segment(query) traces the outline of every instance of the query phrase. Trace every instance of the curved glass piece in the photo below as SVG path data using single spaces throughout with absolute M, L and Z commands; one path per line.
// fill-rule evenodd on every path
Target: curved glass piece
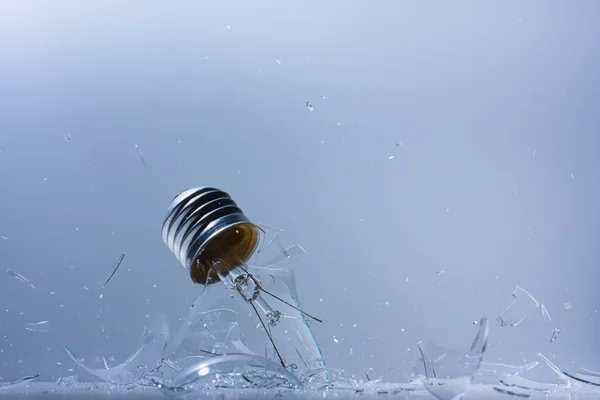
M 185 369 L 173 381 L 172 386 L 183 391 L 210 389 L 217 386 L 221 388 L 254 388 L 258 387 L 264 389 L 279 388 L 302 389 L 302 383 L 296 376 L 277 364 L 262 357 L 243 354 L 229 354 L 214 357 Z
M 120 364 L 110 367 L 106 359 L 101 357 L 104 368 L 95 368 L 84 364 L 83 359 L 79 358 L 73 349 L 65 345 L 64 347 L 68 355 L 76 365 L 93 375 L 107 382 L 115 384 L 125 385 L 139 382 L 145 375 L 150 373 L 154 370 L 159 359 L 160 351 L 163 345 L 166 332 L 158 332 L 147 329 L 143 331 L 143 338 L 138 344 L 136 351 Z
M 466 394 L 474 377 L 478 372 L 481 366 L 483 355 L 487 347 L 489 332 L 489 320 L 482 318 L 479 322 L 479 328 L 470 349 L 466 352 L 457 352 L 431 343 L 424 351 L 419 345 L 420 358 L 415 371 L 420 375 L 424 387 L 439 400 L 458 400 Z
M 0 382 L 0 392 L 5 391 L 7 391 L 22 387 L 27 385 L 32 381 L 38 378 L 40 376 L 38 375 L 34 375 L 32 376 L 27 376 L 12 382 Z

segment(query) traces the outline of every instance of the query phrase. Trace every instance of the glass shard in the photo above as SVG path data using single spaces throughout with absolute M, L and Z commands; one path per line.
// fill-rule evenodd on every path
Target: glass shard
M 279 235 L 283 230 L 279 228 L 271 227 L 263 224 L 259 224 L 265 233 L 265 244 L 261 246 L 252 258 L 248 263 L 256 268 L 263 268 L 272 267 L 293 257 L 297 257 L 306 252 L 299 244 L 296 244 L 286 248 L 282 242 Z
M 285 248 L 278 239 L 277 235 L 273 240 L 279 249 L 279 253 L 274 256 L 267 261 L 259 264 L 258 268 L 265 268 L 272 267 L 292 257 L 296 257 L 306 252 L 300 245 L 295 245 Z
M 507 376 L 517 376 L 538 366 L 539 362 L 535 361 L 524 365 L 511 365 L 502 363 L 490 362 L 482 362 L 481 367 L 479 372 L 479 376 L 485 380 L 485 378 L 489 378 L 491 381 L 495 382 L 499 379 L 506 379 Z
M 35 332 L 51 332 L 51 328 L 50 321 L 45 320 L 47 321 L 43 321 L 32 323 L 28 323 L 26 327 L 27 330 Z
M 562 330 L 560 329 L 553 329 L 552 334 L 550 339 L 550 343 L 553 343 L 557 339 L 559 335 Z
M 136 144 L 135 143 L 135 148 L 137 149 L 140 159 L 142 163 L 145 168 L 149 168 L 148 167 L 146 160 L 142 151 L 140 147 Z
M 125 253 L 122 253 L 117 262 L 112 272 L 108 278 L 102 286 L 104 288 L 111 280 L 119 268 L 125 256 Z
M 517 375 L 512 375 L 504 378 L 499 381 L 502 385 L 507 387 L 523 389 L 532 391 L 536 391 L 548 393 L 557 389 L 561 386 L 557 384 L 545 383 L 541 383 L 530 380 Z
M 545 357 L 543 354 L 538 354 L 545 364 L 562 379 L 565 380 L 569 384 L 583 390 L 589 391 L 591 390 L 599 395 L 600 395 L 600 378 L 599 374 L 580 369 L 576 373 L 572 373 L 562 370 Z
M 25 386 L 29 384 L 32 381 L 38 378 L 40 376 L 38 375 L 34 375 L 32 376 L 27 376 L 12 382 L 0 382 L 0 392 L 2 391 L 6 391 Z
M 131 384 L 137 382 L 153 370 L 152 366 L 160 360 L 160 352 L 164 346 L 163 337 L 165 333 L 151 331 L 145 328 L 143 335 L 143 339 L 138 345 L 137 350 L 118 366 L 110 367 L 104 357 L 100 357 L 102 364 L 102 368 L 96 368 L 85 365 L 83 362 L 69 346 L 64 346 L 67 353 L 75 364 L 97 377 L 107 382 L 117 384 Z
M 525 319 L 531 315 L 540 307 L 540 303 L 528 292 L 524 289 L 516 285 L 516 288 L 513 292 L 510 301 L 508 305 L 497 318 L 497 319 L 501 326 L 508 326 L 515 327 L 521 324 Z
M 479 371 L 487 345 L 489 333 L 489 320 L 482 318 L 478 324 L 478 329 L 475 339 L 467 352 L 460 352 L 430 343 L 424 350 L 418 345 L 420 356 L 415 371 L 422 381 L 425 388 L 439 400 L 459 399 L 466 394 L 474 377 Z
M 470 386 L 471 378 L 466 376 L 451 379 L 431 378 L 428 379 L 423 382 L 426 389 L 439 400 L 459 400 L 465 396 Z
M 21 281 L 31 287 L 35 289 L 35 286 L 26 278 L 22 275 L 13 271 L 9 268 L 8 267 L 7 272 L 8 274 Z

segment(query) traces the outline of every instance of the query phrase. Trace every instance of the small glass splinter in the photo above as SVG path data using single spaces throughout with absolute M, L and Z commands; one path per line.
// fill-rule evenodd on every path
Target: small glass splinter
M 8 268 L 6 272 L 10 275 L 19 280 L 23 282 L 32 288 L 36 289 L 35 288 L 35 286 L 26 278 L 22 275 L 13 271 L 9 268 Z
M 125 253 L 122 253 L 117 262 L 112 272 L 108 278 L 102 286 L 104 288 L 111 280 L 119 268 L 121 264 L 124 259 L 125 255 Z
M 277 325 L 282 316 L 282 312 L 273 309 L 261 295 L 262 292 L 296 310 L 302 314 L 318 322 L 322 321 L 263 288 L 261 283 L 246 267 L 247 262 L 259 248 L 264 237 L 262 228 L 249 220 L 228 193 L 218 189 L 209 187 L 201 187 L 187 190 L 176 196 L 170 206 L 162 228 L 163 241 L 180 261 L 189 271 L 191 280 L 197 284 L 210 285 L 220 281 L 233 287 L 244 301 L 251 305 L 276 352 L 282 366 L 287 368 L 270 331 L 270 327 Z

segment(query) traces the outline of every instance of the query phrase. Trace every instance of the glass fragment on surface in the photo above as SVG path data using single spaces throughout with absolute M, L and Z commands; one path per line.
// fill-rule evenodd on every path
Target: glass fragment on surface
M 479 322 L 476 336 L 471 346 L 467 352 L 459 352 L 431 343 L 424 349 L 418 346 L 420 355 L 415 371 L 426 389 L 439 400 L 460 399 L 466 394 L 475 376 L 479 371 L 487 345 L 489 333 L 489 320 L 483 317 Z
M 60 377 L 59 377 L 57 381 L 57 385 L 61 386 L 70 386 L 78 382 L 78 378 L 77 375 L 70 375 L 72 376 Z
M 0 382 L 0 392 L 14 389 L 28 385 L 30 382 L 38 378 L 40 376 L 38 375 L 34 375 L 32 376 L 27 376 L 12 382 Z
M 33 323 L 28 323 L 25 329 L 29 331 L 46 333 L 51 331 L 51 328 L 50 321 L 46 320 L 45 321 L 41 321 Z
M 499 387 L 498 385 L 493 387 L 494 390 L 500 393 L 501 393 L 512 396 L 522 398 L 528 398 L 531 396 L 531 392 L 529 390 L 525 389 L 515 388 L 511 388 L 500 386 Z
M 234 310 L 224 307 L 206 311 L 199 311 L 198 303 L 194 303 L 193 307 L 177 333 L 167 343 L 163 352 L 163 359 L 168 361 L 170 367 L 175 370 L 180 371 L 205 359 L 226 353 L 243 352 L 249 351 L 244 345 L 238 322 L 238 312 Z
M 64 347 L 67 353 L 76 365 L 97 377 L 107 382 L 115 384 L 130 384 L 139 382 L 145 375 L 154 371 L 160 360 L 160 352 L 164 345 L 164 332 L 155 332 L 145 328 L 142 341 L 138 345 L 136 351 L 120 364 L 109 368 L 107 360 L 103 357 L 99 358 L 102 360 L 102 367 L 98 368 L 87 366 L 83 362 L 69 346 L 65 345 Z
M 436 378 L 430 378 L 423 381 L 424 387 L 439 400 L 459 400 L 465 396 L 470 386 L 471 378 L 467 376 L 458 377 L 450 379 Z
M 569 386 L 573 386 L 579 389 L 583 389 L 585 391 L 591 391 L 598 394 L 600 397 L 600 374 L 580 368 L 576 373 L 571 373 L 561 369 L 554 364 L 541 353 L 538 353 L 539 356 L 545 364 L 563 380 L 566 381 Z
M 500 384 L 507 387 L 516 388 L 525 390 L 536 391 L 547 393 L 549 393 L 561 387 L 559 384 L 551 383 L 542 383 L 530 380 L 517 375 L 512 375 L 504 378 L 499 381 Z
M 503 363 L 491 362 L 482 362 L 481 365 L 478 376 L 482 380 L 488 382 L 490 381 L 495 382 L 508 376 L 517 376 L 538 366 L 540 362 L 536 361 L 522 365 L 511 365 Z
M 242 354 L 230 354 L 210 358 L 202 362 L 192 366 L 181 372 L 172 382 L 173 387 L 186 392 L 205 389 L 222 388 L 233 388 L 237 389 L 248 388 L 258 388 L 267 389 L 282 388 L 297 389 L 302 388 L 302 382 L 293 374 L 279 365 L 262 357 Z
M 9 268 L 8 267 L 7 272 L 8 274 L 30 286 L 30 287 L 35 289 L 35 286 L 26 278 L 22 275 L 18 273 L 15 272 Z

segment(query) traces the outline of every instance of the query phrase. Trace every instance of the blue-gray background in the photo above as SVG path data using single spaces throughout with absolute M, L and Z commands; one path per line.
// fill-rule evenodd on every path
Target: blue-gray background
M 135 349 L 143 327 L 162 316 L 181 317 L 198 292 L 160 238 L 160 227 L 169 202 L 180 190 L 208 184 L 229 191 L 252 219 L 284 229 L 283 241 L 302 244 L 308 252 L 294 264 L 303 307 L 326 320 L 314 329 L 330 365 L 360 376 L 366 371 L 376 376 L 398 362 L 408 373 L 418 341 L 433 341 L 459 350 L 468 347 L 476 329 L 471 323 L 483 315 L 495 319 L 518 284 L 543 302 L 554 320 L 544 326 L 540 312 L 516 328 L 502 328 L 494 320 L 488 360 L 517 364 L 538 360 L 539 350 L 566 369 L 600 368 L 599 322 L 600 146 L 600 59 L 598 55 L 600 3 L 593 1 L 561 2 L 305 1 L 299 2 L 1 1 L 0 6 L 0 319 L 0 376 L 6 380 L 39 373 L 45 381 L 77 372 L 82 379 L 92 379 L 67 359 L 64 343 L 85 354 L 124 357 Z M 127 253 L 123 266 L 105 290 L 100 288 L 121 252 Z M 50 319 L 51 333 L 27 332 L 26 323 Z M 7 267 L 29 278 L 35 290 L 5 273 Z M 551 328 L 565 329 L 555 344 L 548 344 Z M 143 152 L 148 168 L 141 161 L 138 149 Z

